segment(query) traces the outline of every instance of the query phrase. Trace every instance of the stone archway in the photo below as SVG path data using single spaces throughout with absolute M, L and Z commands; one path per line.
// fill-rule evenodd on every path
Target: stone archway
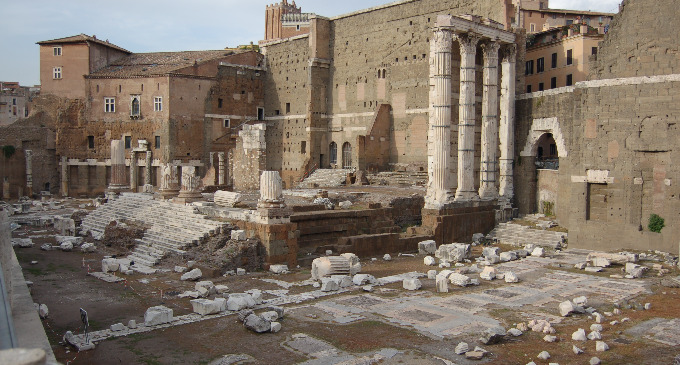
M 539 139 L 545 134 L 551 133 L 557 145 L 557 154 L 561 157 L 567 157 L 568 153 L 564 139 L 557 117 L 553 117 L 551 118 L 546 118 L 534 119 L 527 140 L 523 149 L 520 153 L 520 156 L 527 157 L 534 157 L 537 155 L 538 143 Z

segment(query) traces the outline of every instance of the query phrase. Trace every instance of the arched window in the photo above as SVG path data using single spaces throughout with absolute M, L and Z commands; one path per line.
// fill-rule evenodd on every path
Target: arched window
M 139 117 L 140 115 L 140 97 L 136 95 L 132 97 L 131 104 L 131 117 Z
M 349 142 L 345 142 L 343 145 L 342 149 L 343 157 L 343 168 L 348 169 L 352 167 L 352 150 L 351 146 Z
M 337 164 L 337 145 L 335 142 L 331 142 L 329 147 L 330 165 L 334 165 Z

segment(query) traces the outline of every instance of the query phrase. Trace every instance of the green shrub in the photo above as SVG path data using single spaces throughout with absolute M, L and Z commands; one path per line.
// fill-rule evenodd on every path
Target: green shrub
M 649 230 L 653 232 L 660 233 L 663 227 L 664 229 L 665 226 L 665 221 L 663 218 L 656 214 L 651 214 L 649 220 L 648 226 Z
M 3 146 L 2 147 L 3 153 L 6 158 L 11 158 L 14 154 L 16 151 L 15 147 L 11 145 L 5 145 Z

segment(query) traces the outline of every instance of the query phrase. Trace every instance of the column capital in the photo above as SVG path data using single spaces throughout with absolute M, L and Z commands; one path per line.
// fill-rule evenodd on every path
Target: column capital
M 500 45 L 498 42 L 491 40 L 487 40 L 489 41 L 484 41 L 481 45 L 484 55 L 485 58 L 497 58 L 500 47 Z
M 451 49 L 452 45 L 453 38 L 453 34 L 450 29 L 440 28 L 436 28 L 432 39 L 437 49 L 441 50 L 442 49 Z
M 481 39 L 480 35 L 473 33 L 465 33 L 463 34 L 456 34 L 456 38 L 460 45 L 460 50 L 461 54 L 475 54 L 477 45 Z
M 503 56 L 502 57 L 504 62 L 515 62 L 517 51 L 517 46 L 514 44 L 504 44 L 502 48 L 502 52 Z

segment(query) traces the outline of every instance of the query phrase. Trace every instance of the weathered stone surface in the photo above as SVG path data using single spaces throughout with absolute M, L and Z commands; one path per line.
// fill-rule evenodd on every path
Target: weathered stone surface
M 530 252 L 527 251 L 523 249 L 518 249 L 518 250 L 511 251 L 514 252 L 518 258 L 525 258 L 530 255 Z
M 338 282 L 328 277 L 322 277 L 321 280 L 321 291 L 326 292 L 334 291 L 338 291 L 339 287 Z
M 436 259 L 431 256 L 426 256 L 424 259 L 424 264 L 428 266 L 435 266 L 436 264 Z
M 453 284 L 464 287 L 465 286 L 470 285 L 470 278 L 467 276 L 461 274 L 455 273 L 451 273 L 448 277 L 449 281 Z
M 84 241 L 84 237 L 68 236 L 66 236 L 56 235 L 55 238 L 58 245 L 62 245 L 62 244 L 67 242 L 71 243 L 73 247 L 76 247 L 81 245 Z
M 231 239 L 234 240 L 241 241 L 245 241 L 246 239 L 246 234 L 245 230 L 232 230 L 231 233 Z
M 46 304 L 40 304 L 38 310 L 39 317 L 43 319 L 47 318 L 49 314 L 49 310 Z
M 601 340 L 602 338 L 601 333 L 598 331 L 592 331 L 592 332 L 588 334 L 587 338 L 590 340 Z
M 625 271 L 626 273 L 634 278 L 641 278 L 648 269 L 648 267 L 647 267 L 632 263 L 626 263 L 625 266 Z
M 498 247 L 484 247 L 482 253 L 483 256 L 485 257 L 494 256 L 498 256 L 500 252 L 500 248 Z
M 120 265 L 118 260 L 114 258 L 106 258 L 102 260 L 102 272 L 106 273 L 109 272 L 114 272 L 119 270 Z
M 572 300 L 575 305 L 580 306 L 585 306 L 587 303 L 587 297 L 583 296 L 578 296 L 580 297 L 577 297 Z
M 181 266 L 175 266 L 174 268 L 174 272 L 179 273 L 183 273 L 187 271 L 188 269 L 187 267 Z
M 485 356 L 485 352 L 477 351 L 469 351 L 465 353 L 465 355 L 466 359 L 475 360 L 480 360 Z
M 531 252 L 531 256 L 536 257 L 541 257 L 545 256 L 545 249 L 542 247 L 535 247 Z
M 46 364 L 46 353 L 43 349 L 37 348 L 30 349 L 24 348 L 3 348 L 0 352 L 0 364 L 15 365 L 41 365 Z
M 243 322 L 249 315 L 254 314 L 254 311 L 251 309 L 241 309 L 243 310 L 239 310 L 237 314 L 238 317 L 240 322 Z
M 126 327 L 121 323 L 117 323 L 110 326 L 110 330 L 115 332 L 120 331 L 122 331 L 126 329 Z
M 41 244 L 40 249 L 44 251 L 48 251 L 52 250 L 52 245 L 51 245 L 47 243 L 46 243 L 42 245 Z
M 505 272 L 504 279 L 506 283 L 515 283 L 519 282 L 519 279 L 516 274 L 513 273 L 515 272 L 507 271 L 509 272 Z
M 171 322 L 173 321 L 173 310 L 164 306 L 156 306 L 148 308 L 144 315 L 145 325 L 148 326 L 153 326 Z
M 248 290 L 247 292 L 251 297 L 255 303 L 257 305 L 262 303 L 263 302 L 262 291 L 258 289 L 250 289 L 252 290 Z
M 452 272 L 448 270 L 445 270 L 440 273 L 436 275 L 436 291 L 439 292 L 449 292 L 449 282 L 448 275 Z M 445 274 L 444 273 L 444 272 L 449 272 Z
M 608 351 L 609 349 L 609 347 L 605 342 L 601 341 L 596 341 L 596 351 L 601 352 Z
M 200 281 L 195 283 L 195 290 L 197 290 L 197 291 L 201 288 L 203 288 L 208 291 L 208 295 L 211 295 L 216 294 L 215 284 L 211 281 Z
M 469 347 L 468 343 L 464 342 L 461 342 L 455 347 L 454 352 L 459 355 L 463 354 L 469 351 Z
M 339 288 L 346 288 L 351 286 L 354 285 L 353 282 L 352 277 L 348 275 L 335 275 L 331 276 L 332 281 L 333 280 L 338 284 Z
M 270 265 L 269 271 L 276 274 L 285 274 L 289 272 L 288 267 L 287 265 L 280 264 L 278 265 Z
M 542 351 L 537 355 L 537 359 L 538 358 L 542 360 L 548 360 L 550 358 L 550 354 L 546 351 Z
M 470 245 L 468 244 L 453 243 L 451 244 L 441 245 L 435 252 L 435 257 L 443 261 L 456 262 L 461 262 L 466 259 L 470 258 Z
M 246 293 L 235 293 L 229 295 L 227 302 L 227 309 L 231 311 L 239 311 L 243 309 L 250 308 L 256 305 L 256 303 L 251 295 Z
M 238 276 L 242 276 L 247 274 L 245 273 L 247 273 L 245 269 L 241 268 L 237 268 L 236 271 L 236 275 Z
M 386 261 L 391 261 L 392 259 L 392 258 L 390 254 L 386 254 L 383 256 L 383 260 Z
M 587 263 L 585 262 L 580 262 L 582 263 L 578 263 L 574 265 L 574 268 L 581 270 L 585 269 L 587 267 Z
M 428 270 L 427 275 L 428 279 L 432 279 L 432 280 L 436 279 L 437 274 L 438 274 L 437 270 Z
M 512 336 L 515 337 L 521 336 L 523 333 L 522 331 L 516 328 L 510 328 L 512 329 L 508 330 L 507 334 Z
M 248 329 L 255 332 L 260 333 L 267 332 L 271 330 L 271 322 L 266 320 L 263 318 L 254 314 L 250 314 L 245 318 L 244 322 L 244 326 Z
M 436 242 L 433 240 L 425 240 L 427 241 L 422 241 L 418 243 L 418 246 L 419 254 L 424 255 L 430 255 L 435 254 L 437 248 L 436 246 Z
M 506 262 L 513 261 L 517 259 L 517 256 L 515 252 L 513 251 L 509 251 L 507 252 L 502 252 L 500 255 L 500 259 L 502 262 Z
M 637 262 L 639 257 L 635 254 L 618 254 L 602 252 L 592 252 L 588 255 L 587 260 L 592 262 L 593 258 L 598 257 L 607 259 L 610 263 L 615 264 L 624 265 L 629 262 Z
M 583 350 L 578 347 L 574 345 L 572 347 L 572 352 L 573 350 L 574 354 L 578 355 L 584 352 Z
M 271 322 L 275 321 L 279 319 L 278 313 L 274 311 L 267 311 L 260 314 L 260 316 L 266 320 L 270 321 Z
M 557 341 L 557 337 L 553 335 L 547 335 L 543 337 L 543 341 L 551 343 Z
M 219 313 L 221 310 L 221 303 L 212 300 L 204 299 L 195 299 L 190 301 L 191 305 L 192 303 L 193 312 L 197 313 L 201 315 L 207 315 Z
M 332 275 L 346 275 L 350 274 L 350 269 L 351 265 L 349 260 L 345 257 L 341 256 L 329 256 L 327 257 L 321 257 L 313 260 L 312 265 L 311 276 L 313 280 L 320 280 L 324 277 L 328 277 Z
M 278 322 L 272 321 L 270 325 L 270 332 L 275 333 L 279 332 L 281 329 L 281 324 Z
M 367 274 L 357 274 L 353 276 L 353 281 L 354 285 L 358 286 L 362 286 L 368 284 L 377 284 L 377 281 L 373 275 Z
M 73 244 L 70 242 L 65 242 L 60 245 L 59 246 L 61 250 L 65 252 L 69 252 L 73 250 Z
M 504 328 L 500 327 L 493 327 L 483 331 L 480 340 L 483 344 L 488 345 L 495 344 L 500 342 L 506 337 L 506 332 Z
M 495 264 L 501 262 L 500 256 L 496 255 L 491 255 L 486 257 L 487 262 L 489 262 L 489 264 Z
M 586 341 L 587 339 L 587 337 L 584 329 L 580 328 L 578 330 L 573 333 L 572 334 L 571 339 L 577 341 Z
M 611 266 L 611 262 L 606 258 L 604 257 L 594 256 L 593 258 L 592 256 L 591 262 L 592 266 L 603 267 L 607 267 Z
M 411 278 L 407 279 L 403 279 L 403 288 L 407 290 L 417 290 L 421 288 L 422 284 L 420 280 L 416 278 Z
M 574 304 L 570 301 L 564 301 L 559 304 L 559 308 L 560 314 L 561 316 L 565 317 L 575 312 Z
M 80 246 L 81 252 L 86 253 L 91 253 L 96 251 L 96 247 L 94 243 L 84 243 L 84 244 Z
M 496 278 L 496 269 L 492 267 L 488 266 L 484 268 L 480 274 L 480 278 L 486 280 L 492 280 Z
M 129 320 L 127 327 L 131 329 L 136 329 L 137 327 L 137 325 L 136 320 Z
M 202 277 L 202 273 L 200 269 L 196 268 L 192 270 L 183 274 L 180 278 L 180 280 L 185 281 L 194 281 L 199 279 Z

